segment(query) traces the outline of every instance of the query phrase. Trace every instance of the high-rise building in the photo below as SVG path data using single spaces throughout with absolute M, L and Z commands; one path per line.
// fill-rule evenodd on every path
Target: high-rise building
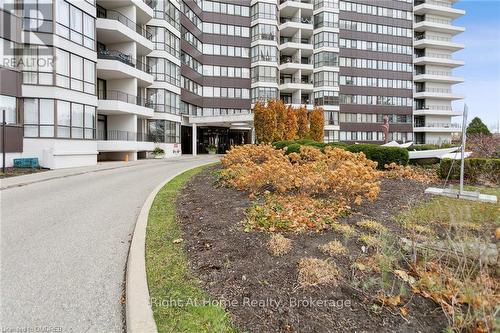
M 451 92 L 451 86 L 463 80 L 452 75 L 452 69 L 464 64 L 451 55 L 464 46 L 452 42 L 452 37 L 465 29 L 453 25 L 453 19 L 463 15 L 465 11 L 453 8 L 454 1 L 366 0 L 243 0 L 239 1 L 177 0 L 13 0 L 2 4 L 0 34 L 2 45 L 0 83 L 1 108 L 7 110 L 7 164 L 17 157 L 37 157 L 43 166 L 53 168 L 94 164 L 99 160 L 131 160 L 147 157 L 156 148 L 164 149 L 166 156 L 206 152 L 215 149 L 222 153 L 232 145 L 254 142 L 252 104 L 275 97 L 295 106 L 321 106 L 325 112 L 325 141 L 337 141 L 381 143 L 384 139 L 381 125 L 386 115 L 390 124 L 389 140 L 441 143 L 451 141 L 451 133 L 459 130 L 451 118 L 460 114 L 451 108 L 451 102 L 462 97 Z

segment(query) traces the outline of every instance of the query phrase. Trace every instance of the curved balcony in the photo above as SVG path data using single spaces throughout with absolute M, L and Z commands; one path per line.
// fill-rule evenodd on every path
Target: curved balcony
M 97 9 L 97 18 L 96 25 L 97 39 L 104 44 L 116 44 L 130 42 L 137 42 L 137 52 L 144 55 L 149 53 L 154 49 L 152 41 L 152 34 L 146 27 L 139 25 L 119 12 L 112 10 L 107 10 L 98 6 Z
M 428 65 L 441 66 L 453 68 L 462 66 L 466 63 L 462 60 L 453 59 L 451 54 L 446 54 L 430 53 L 426 52 L 425 54 L 417 55 L 414 56 L 414 65 Z
M 415 0 L 414 15 L 423 15 L 427 14 L 443 16 L 448 17 L 453 19 L 461 16 L 465 14 L 465 10 L 457 9 L 452 7 L 452 3 L 436 0 Z
M 97 72 L 99 77 L 107 80 L 118 79 L 137 78 L 139 87 L 146 86 L 153 83 L 153 77 L 151 74 L 151 67 L 141 61 L 134 59 L 130 55 L 114 50 L 99 50 L 98 53 Z
M 153 117 L 154 111 L 148 100 L 124 92 L 113 90 L 100 90 L 98 93 L 98 107 L 97 109 L 99 114 L 113 115 L 126 114 L 134 114 L 142 118 L 148 118 Z
M 452 71 L 436 71 L 426 70 L 425 72 L 419 73 L 415 73 L 414 82 L 430 82 L 445 83 L 454 84 L 464 82 L 463 78 L 453 76 Z
M 461 127 L 462 125 L 458 123 L 440 123 L 429 122 L 425 123 L 415 123 L 414 126 L 414 132 L 447 132 L 445 133 L 459 132 L 461 131 Z
M 460 94 L 453 93 L 451 89 L 441 88 L 426 88 L 424 89 L 415 91 L 414 96 L 415 99 L 419 99 L 426 98 L 432 99 L 453 100 L 459 100 L 464 98 L 464 96 Z
M 414 41 L 414 49 L 431 48 L 442 49 L 452 51 L 458 51 L 466 47 L 462 44 L 454 43 L 451 38 L 446 37 L 434 36 L 425 34 L 421 36 L 415 36 Z

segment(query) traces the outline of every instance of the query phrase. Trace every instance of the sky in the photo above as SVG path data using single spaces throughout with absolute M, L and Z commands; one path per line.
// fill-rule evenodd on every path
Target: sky
M 487 126 L 497 131 L 500 117 L 500 0 L 461 0 L 456 3 L 454 7 L 466 10 L 466 14 L 454 21 L 455 25 L 465 27 L 466 31 L 454 37 L 455 42 L 465 44 L 465 49 L 454 53 L 454 58 L 466 61 L 465 65 L 454 70 L 455 76 L 463 77 L 466 82 L 453 86 L 454 91 L 465 95 L 465 100 L 454 102 L 454 109 L 463 111 L 463 104 L 467 103 L 469 112 L 468 121 L 476 116 L 480 117 Z M 453 122 L 461 122 L 461 118 L 456 117 Z

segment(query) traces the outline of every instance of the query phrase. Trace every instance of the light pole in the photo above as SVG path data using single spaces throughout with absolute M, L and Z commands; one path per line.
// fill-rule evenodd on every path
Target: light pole
M 4 108 L 2 111 L 2 172 L 5 176 L 6 170 L 6 112 Z

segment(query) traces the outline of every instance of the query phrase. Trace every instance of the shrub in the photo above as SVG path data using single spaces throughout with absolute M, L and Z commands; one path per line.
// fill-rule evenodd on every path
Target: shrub
M 310 138 L 318 142 L 323 142 L 324 138 L 324 113 L 323 109 L 318 107 L 314 107 L 313 111 L 311 112 L 309 116 L 310 126 L 309 134 Z
M 276 129 L 274 135 L 274 141 L 285 140 L 286 122 L 287 112 L 287 108 L 282 100 L 274 100 L 269 102 L 267 107 L 274 108 L 274 112 L 276 116 Z
M 267 107 L 260 102 L 257 102 L 254 107 L 254 124 L 257 141 L 263 143 L 268 143 L 273 141 L 276 130 L 276 114 L 274 108 Z
M 347 211 L 352 204 L 361 204 L 363 200 L 375 200 L 380 190 L 379 173 L 376 169 L 376 163 L 367 159 L 363 154 L 355 154 L 338 148 L 326 147 L 324 153 L 315 147 L 301 146 L 299 152 L 285 154 L 284 150 L 279 150 L 270 145 L 246 145 L 232 148 L 221 160 L 225 169 L 220 172 L 221 180 L 231 186 L 257 194 L 265 193 L 264 203 L 255 205 L 247 211 L 247 221 L 250 228 L 260 230 L 300 230 L 309 229 L 320 230 L 325 228 L 338 216 Z
M 324 151 L 325 147 L 330 147 L 343 149 L 355 153 L 363 152 L 367 158 L 378 163 L 378 168 L 383 169 L 384 165 L 394 163 L 403 165 L 407 165 L 409 160 L 408 153 L 406 149 L 395 147 L 385 147 L 373 144 L 361 144 L 349 145 L 337 142 L 327 144 L 308 139 L 300 139 L 302 140 L 288 141 L 284 141 L 274 142 L 272 145 L 278 149 L 282 149 L 288 147 L 286 154 L 294 152 L 298 153 L 301 146 L 312 146 Z
M 375 170 L 376 163 L 367 159 L 363 154 L 356 154 L 336 148 L 326 147 L 324 153 L 315 148 L 305 146 L 300 148 L 300 153 L 292 153 L 287 156 L 282 150 L 276 150 L 270 145 L 245 145 L 232 148 L 221 160 L 225 168 L 221 173 L 222 178 L 229 184 L 238 188 L 255 192 L 262 192 L 267 190 L 277 193 L 317 195 L 330 195 L 334 193 L 348 203 L 361 203 L 362 199 L 374 200 L 377 196 L 380 189 L 378 179 L 380 173 Z
M 409 160 L 409 155 L 407 150 L 402 148 L 394 147 L 385 147 L 377 145 L 371 144 L 355 144 L 347 147 L 346 146 L 346 150 L 352 152 L 356 153 L 363 152 L 367 158 L 374 161 L 378 163 L 378 167 L 383 170 L 384 165 L 394 163 L 402 165 L 407 165 Z
M 403 179 L 410 179 L 425 183 L 434 183 L 438 181 L 437 173 L 435 169 L 424 168 L 416 166 L 412 166 L 408 165 L 407 166 L 397 165 L 396 163 L 392 163 L 388 165 L 384 165 L 385 172 L 384 176 L 388 178 Z
M 273 234 L 267 243 L 268 249 L 271 255 L 276 256 L 281 256 L 288 253 L 291 249 L 292 241 L 289 239 L 280 234 Z
M 500 159 L 489 158 L 466 158 L 464 162 L 464 178 L 471 183 L 490 182 L 496 184 L 500 184 Z M 439 172 L 440 177 L 445 179 L 448 175 L 451 167 L 450 175 L 449 179 L 457 180 L 460 179 L 460 160 L 455 160 L 454 164 L 452 159 L 442 159 L 440 163 Z
M 285 140 L 291 140 L 295 139 L 297 132 L 297 120 L 294 108 L 293 107 L 289 105 L 286 110 L 285 128 L 283 138 Z
M 297 138 L 302 139 L 306 138 L 309 132 L 309 126 L 308 115 L 307 110 L 305 106 L 302 106 L 296 110 L 297 126 Z

